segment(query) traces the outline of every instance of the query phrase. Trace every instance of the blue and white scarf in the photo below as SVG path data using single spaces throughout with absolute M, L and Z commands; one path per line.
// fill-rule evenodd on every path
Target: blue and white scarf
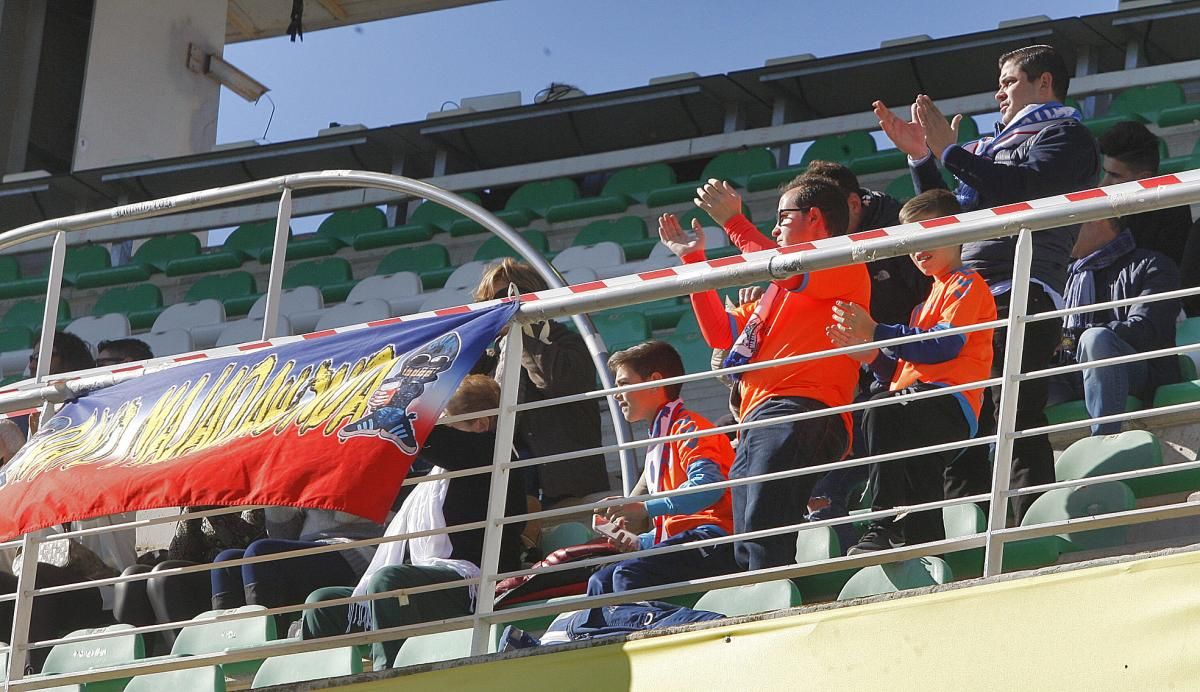
M 1032 104 L 1020 110 L 1007 126 L 997 123 L 997 134 L 993 137 L 985 137 L 963 145 L 963 149 L 978 156 L 993 160 L 998 152 L 1015 149 L 1047 127 L 1069 120 L 1081 121 L 1082 117 L 1077 109 L 1053 101 L 1043 104 Z M 964 210 L 976 210 L 979 200 L 979 192 L 965 182 L 961 181 L 955 193 Z
M 1111 265 L 1136 248 L 1134 237 L 1129 230 L 1124 230 L 1108 243 L 1085 257 L 1075 261 L 1069 266 L 1065 292 L 1065 304 L 1068 309 L 1096 304 L 1095 272 Z M 1063 318 L 1068 331 L 1080 331 L 1090 323 L 1090 313 L 1074 313 Z
M 646 459 L 645 475 L 649 494 L 653 495 L 663 491 L 662 482 L 668 467 L 673 461 L 674 446 L 660 440 L 648 448 Z M 651 427 L 650 435 L 651 439 L 659 439 L 671 434 L 672 427 L 683 405 L 682 399 L 677 398 L 660 408 Z M 655 545 L 665 539 L 664 517 L 660 516 L 652 520 L 655 532 Z
M 775 303 L 780 297 L 782 291 L 777 284 L 772 282 L 758 303 L 742 331 L 732 346 L 722 364 L 726 368 L 748 364 L 757 352 L 765 336 L 768 325 L 767 319 L 770 315 Z M 741 372 L 728 375 L 736 381 L 741 381 Z

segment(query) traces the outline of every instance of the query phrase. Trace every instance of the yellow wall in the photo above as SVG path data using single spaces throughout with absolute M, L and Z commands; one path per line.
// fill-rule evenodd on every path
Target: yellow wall
M 354 685 L 349 689 L 447 692 L 465 690 L 723 690 L 937 690 L 1200 690 L 1200 553 L 1192 552 L 893 600 L 626 643 L 454 668 Z

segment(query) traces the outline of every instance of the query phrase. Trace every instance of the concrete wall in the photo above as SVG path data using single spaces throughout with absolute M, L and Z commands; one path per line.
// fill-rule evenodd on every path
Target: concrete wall
M 73 171 L 206 152 L 214 145 L 220 85 L 203 76 L 186 70 L 187 44 L 194 43 L 210 52 L 220 53 L 224 42 L 227 6 L 226 0 L 154 0 L 97 0 L 95 11 L 79 125 L 76 138 Z

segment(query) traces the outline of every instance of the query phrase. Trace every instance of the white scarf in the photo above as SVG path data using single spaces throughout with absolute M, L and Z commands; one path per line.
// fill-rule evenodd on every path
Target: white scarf
M 662 491 L 662 482 L 669 464 L 673 463 L 674 446 L 660 440 L 648 448 L 646 459 L 646 475 L 648 492 L 652 495 Z M 682 408 L 683 402 L 678 398 L 663 406 L 657 414 L 651 428 L 650 435 L 652 439 L 661 438 L 669 435 L 678 413 Z M 664 530 L 664 517 L 660 516 L 653 519 L 655 530 L 655 544 L 665 539 Z
M 404 539 L 380 545 L 366 571 L 353 591 L 353 597 L 367 595 L 369 582 L 378 571 L 385 567 L 404 564 L 406 553 L 411 550 L 410 564 L 417 566 L 435 566 L 453 569 L 466 579 L 477 578 L 480 574 L 480 567 L 466 560 L 450 559 L 453 549 L 449 534 L 441 533 L 416 538 Z M 451 479 L 440 479 L 419 484 L 405 501 L 386 529 L 384 536 L 396 536 L 437 529 L 446 528 L 443 507 Z M 349 623 L 368 630 L 372 628 L 370 602 L 350 603 Z M 469 598 L 473 602 L 476 595 L 476 585 L 469 585 Z M 430 471 L 431 476 L 446 473 L 444 469 L 434 466 Z M 407 603 L 407 596 L 397 596 L 403 606 Z
M 730 349 L 728 354 L 722 363 L 723 367 L 733 367 L 748 364 L 760 347 L 769 326 L 768 319 L 773 309 L 775 303 L 782 291 L 776 283 L 772 282 L 756 306 L 743 329 Z M 728 375 L 735 380 L 740 381 L 742 373 L 735 373 Z

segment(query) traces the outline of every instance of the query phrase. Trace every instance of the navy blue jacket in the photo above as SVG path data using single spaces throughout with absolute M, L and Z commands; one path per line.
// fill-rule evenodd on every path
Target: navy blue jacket
M 974 155 L 954 144 L 943 153 L 945 168 L 978 192 L 978 208 L 987 208 L 1072 192 L 1095 186 L 1100 168 L 1100 152 L 1095 138 L 1085 126 L 1073 120 L 1048 126 L 1013 150 L 998 152 L 996 160 Z M 1073 225 L 1036 232 L 1033 236 L 1033 257 L 1031 275 L 1061 294 L 1064 289 L 1070 252 L 1078 232 L 1078 225 Z M 989 285 L 1012 279 L 1015 236 L 963 244 L 962 258 L 965 266 L 978 272 Z M 946 187 L 932 156 L 911 169 L 917 191 Z

